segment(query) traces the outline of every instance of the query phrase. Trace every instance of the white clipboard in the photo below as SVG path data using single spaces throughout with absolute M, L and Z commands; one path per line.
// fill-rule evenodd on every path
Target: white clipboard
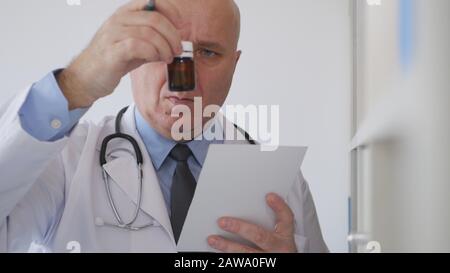
M 247 243 L 220 229 L 217 224 L 219 217 L 228 216 L 241 218 L 262 226 L 268 229 L 273 229 L 275 224 L 275 214 L 266 203 L 265 198 L 268 193 L 273 192 L 286 199 L 292 187 L 298 173 L 307 149 L 306 147 L 286 147 L 280 146 L 276 151 L 261 151 L 261 147 L 257 145 L 231 145 L 223 144 L 219 145 L 210 145 L 207 157 L 203 166 L 194 197 L 183 227 L 177 246 L 179 252 L 216 252 L 206 243 L 209 235 L 217 234 L 242 243 Z

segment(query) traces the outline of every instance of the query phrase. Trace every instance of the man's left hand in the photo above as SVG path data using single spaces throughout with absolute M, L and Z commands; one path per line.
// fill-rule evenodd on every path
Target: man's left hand
M 253 248 L 239 243 L 228 240 L 218 235 L 212 235 L 208 237 L 208 244 L 215 249 L 227 253 L 288 253 L 297 252 L 294 235 L 295 227 L 294 214 L 290 208 L 283 199 L 276 194 L 272 193 L 267 195 L 266 199 L 267 203 L 276 214 L 276 225 L 274 230 L 268 230 L 260 226 L 248 222 L 244 220 L 231 217 L 223 217 L 218 220 L 218 224 L 220 228 L 226 231 L 237 235 L 248 241 L 252 242 L 258 248 Z

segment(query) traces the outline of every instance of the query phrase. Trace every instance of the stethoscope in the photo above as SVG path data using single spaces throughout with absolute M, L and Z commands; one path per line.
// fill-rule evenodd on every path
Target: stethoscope
M 105 222 L 102 218 L 98 217 L 94 220 L 97 226 L 104 226 L 118 228 L 133 231 L 137 231 L 154 226 L 155 226 L 154 220 L 144 225 L 134 225 L 138 218 L 141 207 L 142 196 L 143 178 L 143 159 L 142 152 L 137 141 L 131 136 L 121 132 L 121 123 L 123 116 L 128 109 L 128 107 L 124 107 L 117 115 L 115 121 L 115 133 L 105 137 L 102 143 L 100 153 L 100 166 L 102 166 L 102 173 L 109 204 L 114 214 L 117 223 L 111 223 Z M 107 163 L 107 154 L 106 154 L 108 143 L 115 139 L 122 139 L 128 141 L 133 146 L 138 172 L 138 178 L 139 182 L 137 203 L 131 221 L 124 221 L 119 212 L 112 196 L 110 186 L 109 176 L 103 166 Z M 245 131 L 234 124 L 235 128 L 243 134 L 247 142 L 255 146 L 255 141 L 251 139 L 250 135 Z

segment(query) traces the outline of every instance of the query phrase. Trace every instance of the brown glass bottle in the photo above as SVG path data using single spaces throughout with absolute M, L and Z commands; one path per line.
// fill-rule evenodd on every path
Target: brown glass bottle
M 175 92 L 180 92 L 193 91 L 196 85 L 195 66 L 193 55 L 193 46 L 192 42 L 182 41 L 183 53 L 179 56 L 175 57 L 172 63 L 168 65 L 168 80 L 169 90 Z

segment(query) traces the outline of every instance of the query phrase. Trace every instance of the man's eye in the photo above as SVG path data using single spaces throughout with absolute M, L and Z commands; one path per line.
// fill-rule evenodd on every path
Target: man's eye
M 207 49 L 200 49 L 199 52 L 200 55 L 204 57 L 209 57 L 207 58 L 215 57 L 219 54 L 215 52 Z

